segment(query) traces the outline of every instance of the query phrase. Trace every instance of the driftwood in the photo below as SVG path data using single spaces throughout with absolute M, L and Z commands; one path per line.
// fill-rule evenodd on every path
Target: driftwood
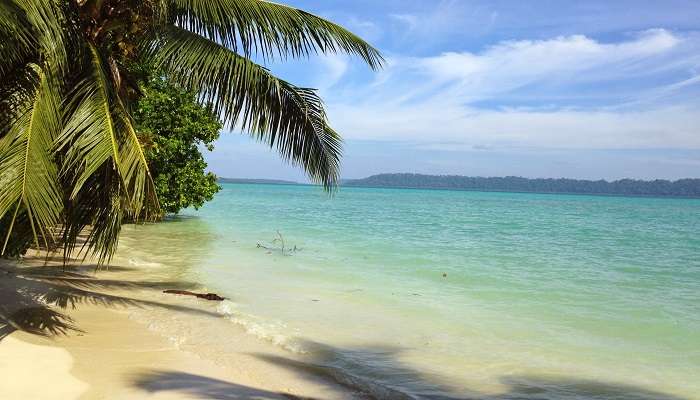
M 166 290 L 162 293 L 181 295 L 186 295 L 193 296 L 207 300 L 214 301 L 222 301 L 226 299 L 214 293 L 205 293 L 207 294 L 200 293 L 196 293 L 188 291 L 180 290 Z
M 257 247 L 262 249 L 267 250 L 267 254 L 272 254 L 273 251 L 280 251 L 282 255 L 290 256 L 291 254 L 303 250 L 295 245 L 293 247 L 287 247 L 285 240 L 282 234 L 277 229 L 277 237 L 270 242 L 274 245 L 280 244 L 280 248 L 269 247 L 264 245 L 260 243 L 257 243 Z

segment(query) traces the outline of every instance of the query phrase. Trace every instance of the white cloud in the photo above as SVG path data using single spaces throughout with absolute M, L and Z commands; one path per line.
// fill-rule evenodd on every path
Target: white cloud
M 545 40 L 534 41 L 528 40 L 503 42 L 492 47 L 480 54 L 468 53 L 445 53 L 440 56 L 425 59 L 421 64 L 431 72 L 446 78 L 471 79 L 476 72 L 495 74 L 506 72 L 510 75 L 540 76 L 554 72 L 558 73 L 588 69 L 604 64 L 632 61 L 664 52 L 679 44 L 680 39 L 664 29 L 653 29 L 642 33 L 633 41 L 611 44 L 601 43 L 582 35 L 576 35 Z
M 390 14 L 390 18 L 391 18 L 405 24 L 408 28 L 409 30 L 413 30 L 417 28 L 418 26 L 418 18 L 416 15 L 410 14 Z
M 538 112 L 516 110 L 490 110 L 468 109 L 444 103 L 435 103 L 404 107 L 377 107 L 373 108 L 333 107 L 331 115 L 332 120 L 348 139 L 409 140 L 429 142 L 449 140 L 470 146 L 515 147 L 613 149 L 636 148 L 700 148 L 700 107 L 670 107 L 649 111 L 627 112 L 585 111 L 560 111 Z
M 601 43 L 581 35 L 570 36 L 538 41 L 513 41 L 500 43 L 478 54 L 468 52 L 458 53 L 445 53 L 439 56 L 416 60 L 413 64 L 414 68 L 423 69 L 419 71 L 439 82 L 452 81 L 458 83 L 460 92 L 466 96 L 479 97 L 494 95 L 538 82 L 552 82 L 558 79 L 564 80 L 568 85 L 576 81 L 613 79 L 646 72 L 647 65 L 642 62 L 646 59 L 660 56 L 672 50 L 680 44 L 681 39 L 664 30 L 656 29 L 642 33 L 632 41 L 613 44 Z M 591 72 L 590 76 L 578 75 L 585 72 Z
M 375 22 L 368 20 L 359 18 L 355 16 L 351 16 L 347 21 L 346 25 L 350 30 L 371 43 L 377 41 L 381 38 L 383 34 L 383 30 Z
M 339 54 L 332 54 L 320 56 L 318 62 L 320 63 L 322 71 L 315 80 L 315 88 L 319 89 L 322 93 L 335 85 L 347 72 L 349 64 L 349 60 L 347 56 Z
M 655 74 L 664 74 L 672 64 L 672 72 L 687 73 L 700 64 L 697 54 L 697 37 L 683 37 L 662 29 L 644 31 L 620 43 L 603 43 L 581 35 L 568 36 L 536 41 L 529 40 L 502 42 L 479 52 L 453 52 L 425 58 L 393 58 L 388 70 L 373 85 L 343 91 L 343 97 L 329 100 L 331 121 L 349 139 L 413 140 L 431 142 L 449 140 L 469 146 L 512 146 L 558 148 L 648 148 L 659 147 L 700 148 L 700 104 L 689 102 L 678 104 L 653 102 L 640 107 L 616 108 L 607 103 L 600 106 L 582 106 L 555 100 L 548 106 L 479 108 L 478 103 L 486 101 L 507 104 L 506 99 L 517 94 L 522 101 L 539 103 L 553 93 L 577 97 L 579 85 L 597 86 L 592 95 L 604 98 L 625 95 L 638 102 L 639 97 L 652 92 Z M 684 90 L 698 81 L 686 76 L 673 86 L 673 90 Z M 621 91 L 619 83 L 635 79 L 637 83 Z

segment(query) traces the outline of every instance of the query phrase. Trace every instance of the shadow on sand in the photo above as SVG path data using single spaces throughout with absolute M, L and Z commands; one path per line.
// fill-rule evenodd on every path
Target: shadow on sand
M 128 306 L 161 308 L 181 312 L 202 314 L 219 318 L 218 314 L 204 310 L 123 295 L 127 291 L 152 290 L 156 294 L 165 289 L 192 289 L 197 285 L 187 282 L 130 281 L 98 278 L 89 272 L 94 270 L 94 266 L 69 263 L 64 267 L 60 258 L 55 260 L 38 257 L 30 262 L 62 263 L 61 265 L 31 266 L 4 265 L 0 270 L 0 340 L 15 331 L 22 331 L 46 337 L 66 334 L 71 331 L 80 332 L 79 326 L 61 310 L 72 309 L 84 304 L 98 305 L 105 307 L 123 307 Z M 111 266 L 100 274 L 129 271 L 129 267 Z M 118 289 L 119 295 L 107 293 Z
M 370 398 L 395 400 L 418 399 L 454 400 L 460 399 L 487 400 L 690 400 L 680 397 L 626 384 L 588 380 L 573 377 L 513 376 L 501 377 L 500 382 L 507 388 L 499 394 L 487 394 L 474 390 L 456 389 L 436 376 L 428 375 L 404 365 L 398 360 L 399 350 L 390 348 L 376 347 L 357 349 L 339 349 L 314 343 L 307 343 L 317 349 L 322 350 L 313 353 L 318 355 L 302 362 L 294 359 L 264 354 L 255 354 L 260 359 L 279 367 L 287 368 L 306 379 L 310 376 L 327 381 L 334 381 Z M 133 385 L 151 393 L 171 391 L 183 393 L 198 399 L 264 399 L 297 398 L 283 393 L 270 392 L 210 378 L 174 371 L 153 371 L 134 377 Z M 373 367 L 363 364 L 361 373 L 350 374 L 334 365 L 339 354 L 370 355 L 371 365 L 382 365 L 382 367 Z M 380 378 L 389 376 L 402 383 L 400 388 L 382 384 Z M 329 359 L 330 353 L 335 355 L 333 359 Z
M 341 349 L 317 343 L 307 342 L 304 347 L 315 349 L 314 354 L 310 361 L 301 362 L 290 358 L 258 354 L 257 357 L 270 363 L 296 371 L 306 371 L 334 380 L 339 383 L 362 391 L 377 399 L 426 399 L 449 400 L 463 399 L 484 400 L 690 400 L 681 397 L 627 384 L 589 380 L 574 377 L 558 376 L 511 375 L 501 377 L 500 382 L 508 389 L 498 394 L 485 394 L 475 390 L 458 389 L 438 376 L 427 374 L 409 367 L 399 360 L 401 349 L 383 346 L 378 346 L 363 348 Z M 360 365 L 353 365 L 360 355 L 368 357 L 371 362 Z M 382 378 L 391 377 L 391 382 L 401 382 L 395 387 L 382 383 Z M 348 371 L 359 371 L 359 373 L 348 373 Z
M 274 392 L 250 387 L 220 380 L 187 373 L 172 371 L 153 371 L 134 377 L 133 385 L 149 393 L 169 392 L 178 392 L 199 399 L 235 400 L 252 399 L 264 400 L 271 399 L 283 399 L 316 400 L 308 397 L 300 397 L 280 392 Z
M 403 394 L 397 391 L 393 394 L 364 392 L 366 398 L 388 400 L 421 399 L 450 400 L 584 400 L 687 400 L 680 397 L 622 384 L 607 383 L 570 378 L 548 379 L 544 378 L 515 376 L 503 378 L 502 382 L 509 388 L 506 392 L 494 395 L 485 395 L 474 392 L 449 394 Z M 137 376 L 132 385 L 150 393 L 169 392 L 182 393 L 197 399 L 237 400 L 242 399 L 313 399 L 306 397 L 299 397 L 284 393 L 264 390 L 192 374 L 174 371 L 153 371 Z M 351 387 L 352 391 L 358 391 L 356 387 Z

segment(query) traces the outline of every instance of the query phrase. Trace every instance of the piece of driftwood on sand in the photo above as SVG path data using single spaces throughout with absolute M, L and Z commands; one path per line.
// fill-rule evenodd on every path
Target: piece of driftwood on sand
M 187 295 L 212 301 L 222 301 L 226 299 L 214 293 L 198 293 L 182 290 L 164 290 L 163 293 L 181 295 Z

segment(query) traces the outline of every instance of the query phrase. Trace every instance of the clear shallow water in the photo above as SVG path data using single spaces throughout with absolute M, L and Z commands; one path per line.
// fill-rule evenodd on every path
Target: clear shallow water
M 236 330 L 241 328 L 326 370 L 339 380 L 363 387 L 381 397 L 472 398 L 504 399 L 509 398 L 556 399 L 600 398 L 700 399 L 700 201 L 692 200 L 410 190 L 344 188 L 332 199 L 313 186 L 229 185 L 206 207 L 167 223 L 141 227 L 127 232 L 124 239 L 133 263 L 155 262 L 170 266 L 184 279 L 195 279 L 230 298 L 218 308 Z M 229 345 L 218 330 L 200 344 Z M 282 252 L 277 232 L 283 236 L 286 252 Z

